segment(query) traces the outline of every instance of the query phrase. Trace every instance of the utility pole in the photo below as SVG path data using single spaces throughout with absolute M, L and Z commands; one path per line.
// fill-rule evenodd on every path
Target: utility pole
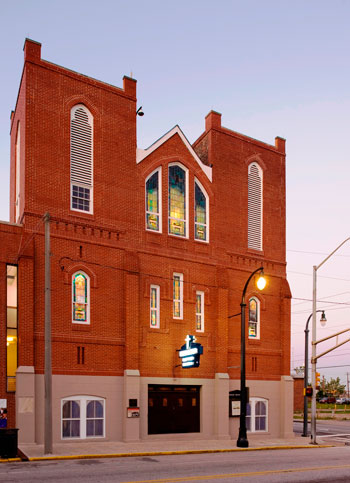
M 51 279 L 50 256 L 50 216 L 47 212 L 44 217 L 45 227 L 45 369 L 44 379 L 45 383 L 45 400 L 44 443 L 44 454 L 52 454 L 53 450 L 52 443 L 52 367 L 51 344 Z
M 350 397 L 349 388 L 349 373 L 347 373 L 347 396 Z

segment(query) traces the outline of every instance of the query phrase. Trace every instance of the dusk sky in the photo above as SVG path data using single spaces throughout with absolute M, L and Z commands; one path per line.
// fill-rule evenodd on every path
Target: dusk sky
M 221 112 L 223 126 L 271 144 L 277 135 L 287 139 L 287 272 L 292 294 L 292 368 L 303 364 L 305 323 L 312 309 L 312 266 L 317 265 L 343 241 L 350 236 L 349 210 L 350 204 L 350 152 L 348 145 L 350 126 L 350 28 L 350 1 L 280 0 L 179 0 L 175 2 L 152 0 L 82 0 L 0 0 L 0 38 L 1 72 L 0 112 L 0 219 L 8 222 L 9 148 L 10 111 L 14 108 L 23 65 L 23 45 L 26 37 L 41 42 L 44 59 L 120 87 L 125 74 L 138 80 L 138 106 L 142 105 L 145 115 L 138 119 L 138 147 L 145 148 L 178 123 L 191 143 L 204 131 L 204 117 L 212 109 Z M 318 326 L 317 339 L 350 327 L 350 241 L 318 271 L 318 309 L 325 309 L 328 321 L 325 329 Z M 319 360 L 319 372 L 327 378 L 340 376 L 344 384 L 350 369 L 350 342 Z M 350 338 L 350 331 L 338 341 Z M 319 352 L 330 346 L 326 342 Z

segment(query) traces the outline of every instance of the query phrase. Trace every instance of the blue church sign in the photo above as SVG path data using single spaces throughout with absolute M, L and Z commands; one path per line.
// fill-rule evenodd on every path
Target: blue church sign
M 179 352 L 179 356 L 182 360 L 182 368 L 187 368 L 198 367 L 200 364 L 200 355 L 203 354 L 203 346 L 200 344 L 195 342 L 196 340 L 195 336 L 191 335 L 187 335 L 185 340 L 186 344 L 182 346 Z

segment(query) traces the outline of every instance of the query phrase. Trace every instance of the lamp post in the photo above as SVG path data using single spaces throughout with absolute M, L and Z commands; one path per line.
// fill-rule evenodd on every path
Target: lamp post
M 312 386 L 313 390 L 311 410 L 311 441 L 313 444 L 317 444 L 316 441 L 316 301 L 317 279 L 317 270 L 337 251 L 348 241 L 350 240 L 350 237 L 348 237 L 334 250 L 317 266 L 313 266 L 313 306 L 312 329 L 312 355 L 311 359 L 312 369 Z
M 304 331 L 305 333 L 305 348 L 304 371 L 304 408 L 303 427 L 303 431 L 302 436 L 307 437 L 308 413 L 308 397 L 306 392 L 308 385 L 308 340 L 309 330 L 308 326 L 313 313 L 311 313 L 307 320 L 306 326 Z M 323 327 L 327 321 L 324 310 L 318 310 L 315 312 L 322 312 L 320 322 Z
M 260 272 L 260 276 L 257 283 L 258 290 L 263 290 L 266 284 L 266 281 L 264 277 L 263 267 L 261 267 L 252 272 L 247 280 L 243 290 L 241 304 L 240 303 L 241 309 L 241 370 L 240 391 L 241 395 L 240 414 L 240 421 L 239 434 L 237 442 L 237 447 L 242 447 L 247 448 L 249 445 L 247 437 L 246 422 L 246 413 L 247 397 L 246 378 L 245 355 L 245 310 L 246 306 L 245 301 L 245 294 L 250 281 L 256 273 Z

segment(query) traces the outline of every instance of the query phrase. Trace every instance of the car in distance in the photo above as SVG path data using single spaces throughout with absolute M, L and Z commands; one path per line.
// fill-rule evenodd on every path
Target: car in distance
M 328 396 L 330 397 L 324 397 L 319 400 L 319 403 L 325 403 L 332 404 L 336 403 L 336 398 L 334 397 Z

